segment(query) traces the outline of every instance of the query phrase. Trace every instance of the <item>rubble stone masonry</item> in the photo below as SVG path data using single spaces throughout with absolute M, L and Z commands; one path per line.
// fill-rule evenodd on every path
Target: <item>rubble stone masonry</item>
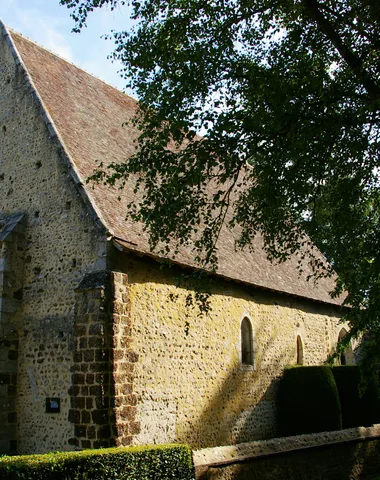
M 15 452 L 17 440 L 17 453 L 29 453 L 73 449 L 68 440 L 74 436 L 74 425 L 67 420 L 70 407 L 71 368 L 74 363 L 74 321 L 75 289 L 88 272 L 104 269 L 106 265 L 106 236 L 91 216 L 79 193 L 52 130 L 42 115 L 39 100 L 30 86 L 21 66 L 15 62 L 8 43 L 0 41 L 0 185 L 0 218 L 4 224 L 18 213 L 23 215 L 25 225 L 22 245 L 16 245 L 16 237 L 1 242 L 0 275 L 3 279 L 12 272 L 12 291 L 0 292 L 1 313 L 0 324 L 0 452 Z M 60 406 L 59 412 L 47 413 L 46 404 L 48 398 L 59 398 Z M 16 252 L 24 258 L 7 273 L 7 265 L 15 264 Z M 15 273 L 22 279 L 22 285 L 16 288 Z M 17 311 L 6 313 L 4 309 Z
M 210 283 L 210 312 L 201 315 L 197 306 L 188 305 L 187 297 L 195 292 L 188 288 L 181 269 L 158 267 L 157 262 L 125 256 L 118 259 L 119 268 L 128 271 L 128 296 L 131 325 L 131 339 L 127 346 L 137 357 L 133 369 L 133 392 L 136 397 L 136 417 L 140 423 L 140 431 L 133 439 L 133 443 L 185 442 L 196 448 L 233 444 L 277 436 L 275 402 L 277 382 L 285 366 L 297 363 L 297 336 L 302 337 L 304 365 L 322 364 L 335 347 L 342 326 L 339 322 L 339 311 L 335 308 L 218 279 Z M 241 365 L 241 322 L 246 316 L 252 323 L 255 365 Z

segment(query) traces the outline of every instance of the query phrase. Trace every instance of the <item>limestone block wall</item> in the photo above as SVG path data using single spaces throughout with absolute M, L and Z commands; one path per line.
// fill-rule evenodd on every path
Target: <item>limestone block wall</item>
M 131 327 L 131 347 L 138 357 L 134 370 L 134 389 L 137 396 L 137 417 L 140 422 L 140 432 L 134 439 L 134 443 L 187 442 L 194 448 L 237 443 L 276 436 L 275 409 L 275 397 L 277 381 L 285 365 L 296 364 L 297 335 L 302 338 L 304 364 L 310 365 L 323 363 L 336 344 L 340 330 L 339 313 L 336 308 L 242 286 L 221 280 L 212 284 L 211 311 L 201 317 L 197 308 L 186 307 L 186 297 L 190 291 L 184 286 L 179 286 L 181 270 L 160 268 L 153 262 L 129 258 L 118 265 L 128 271 Z M 241 322 L 247 316 L 253 328 L 255 365 L 241 365 Z
M 77 290 L 75 321 L 74 329 L 75 333 L 75 363 L 72 369 L 72 385 L 69 390 L 71 398 L 70 403 L 69 420 L 75 425 L 74 434 L 69 443 L 79 448 L 96 448 L 113 446 L 115 437 L 113 408 L 114 386 L 112 375 L 112 347 L 113 343 L 112 326 L 112 295 L 109 294 L 111 285 L 108 273 L 103 271 L 87 275 L 82 281 Z
M 134 436 L 140 432 L 140 426 L 136 416 L 137 397 L 134 392 L 134 367 L 139 357 L 131 349 L 131 334 L 129 310 L 128 283 L 127 274 L 102 271 L 86 275 L 77 290 L 75 325 L 75 364 L 72 369 L 71 406 L 68 419 L 75 425 L 74 436 L 68 442 L 78 448 L 95 448 L 126 445 L 133 443 Z
M 139 355 L 134 348 L 131 311 L 130 306 L 129 283 L 128 275 L 124 273 L 112 272 L 113 302 L 113 379 L 115 387 L 114 398 L 114 408 L 116 431 L 117 435 L 116 440 L 116 446 L 135 444 L 141 429 L 138 407 L 139 396 L 135 388 L 135 380 L 136 366 L 139 360 Z
M 68 442 L 74 435 L 74 425 L 68 421 L 70 406 L 71 367 L 74 363 L 74 351 L 75 341 L 73 329 L 74 321 L 75 289 L 86 273 L 104 268 L 106 264 L 106 235 L 94 222 L 80 196 L 54 136 L 54 132 L 41 115 L 40 105 L 30 86 L 26 85 L 23 71 L 16 63 L 5 40 L 0 36 L 0 189 L 0 211 L 9 216 L 16 213 L 24 213 L 26 220 L 23 281 L 20 318 L 17 328 L 18 356 L 17 391 L 17 432 L 19 453 L 40 452 L 74 448 Z M 47 413 L 46 401 L 50 398 L 60 398 L 60 412 Z

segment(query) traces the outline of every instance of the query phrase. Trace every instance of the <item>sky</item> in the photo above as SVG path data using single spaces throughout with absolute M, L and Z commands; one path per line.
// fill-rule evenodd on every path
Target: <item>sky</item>
M 113 29 L 118 30 L 125 30 L 131 27 L 127 7 L 118 9 L 112 12 L 106 7 L 93 12 L 88 19 L 88 27 L 83 29 L 81 33 L 71 33 L 75 22 L 70 16 L 70 10 L 65 6 L 59 6 L 59 0 L 0 0 L 0 17 L 6 25 L 48 49 L 121 90 L 124 88 L 125 82 L 117 73 L 121 66 L 106 58 L 113 50 L 113 40 L 106 40 L 100 37 Z

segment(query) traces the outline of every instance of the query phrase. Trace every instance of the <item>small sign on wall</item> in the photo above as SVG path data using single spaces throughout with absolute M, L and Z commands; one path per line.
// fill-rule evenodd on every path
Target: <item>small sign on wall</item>
M 60 413 L 60 398 L 46 398 L 46 413 Z

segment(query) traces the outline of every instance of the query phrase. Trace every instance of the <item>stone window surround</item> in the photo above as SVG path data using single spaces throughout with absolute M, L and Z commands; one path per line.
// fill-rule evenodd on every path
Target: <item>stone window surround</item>
M 239 332 L 240 336 L 239 343 L 239 348 L 240 370 L 257 370 L 256 361 L 257 349 L 255 341 L 255 333 L 251 316 L 245 313 L 242 317 L 240 323 L 240 327 Z M 251 346 L 250 346 L 252 354 L 252 363 L 243 363 L 243 352 L 242 335 L 243 323 L 245 320 L 248 321 L 249 327 L 250 340 Z

